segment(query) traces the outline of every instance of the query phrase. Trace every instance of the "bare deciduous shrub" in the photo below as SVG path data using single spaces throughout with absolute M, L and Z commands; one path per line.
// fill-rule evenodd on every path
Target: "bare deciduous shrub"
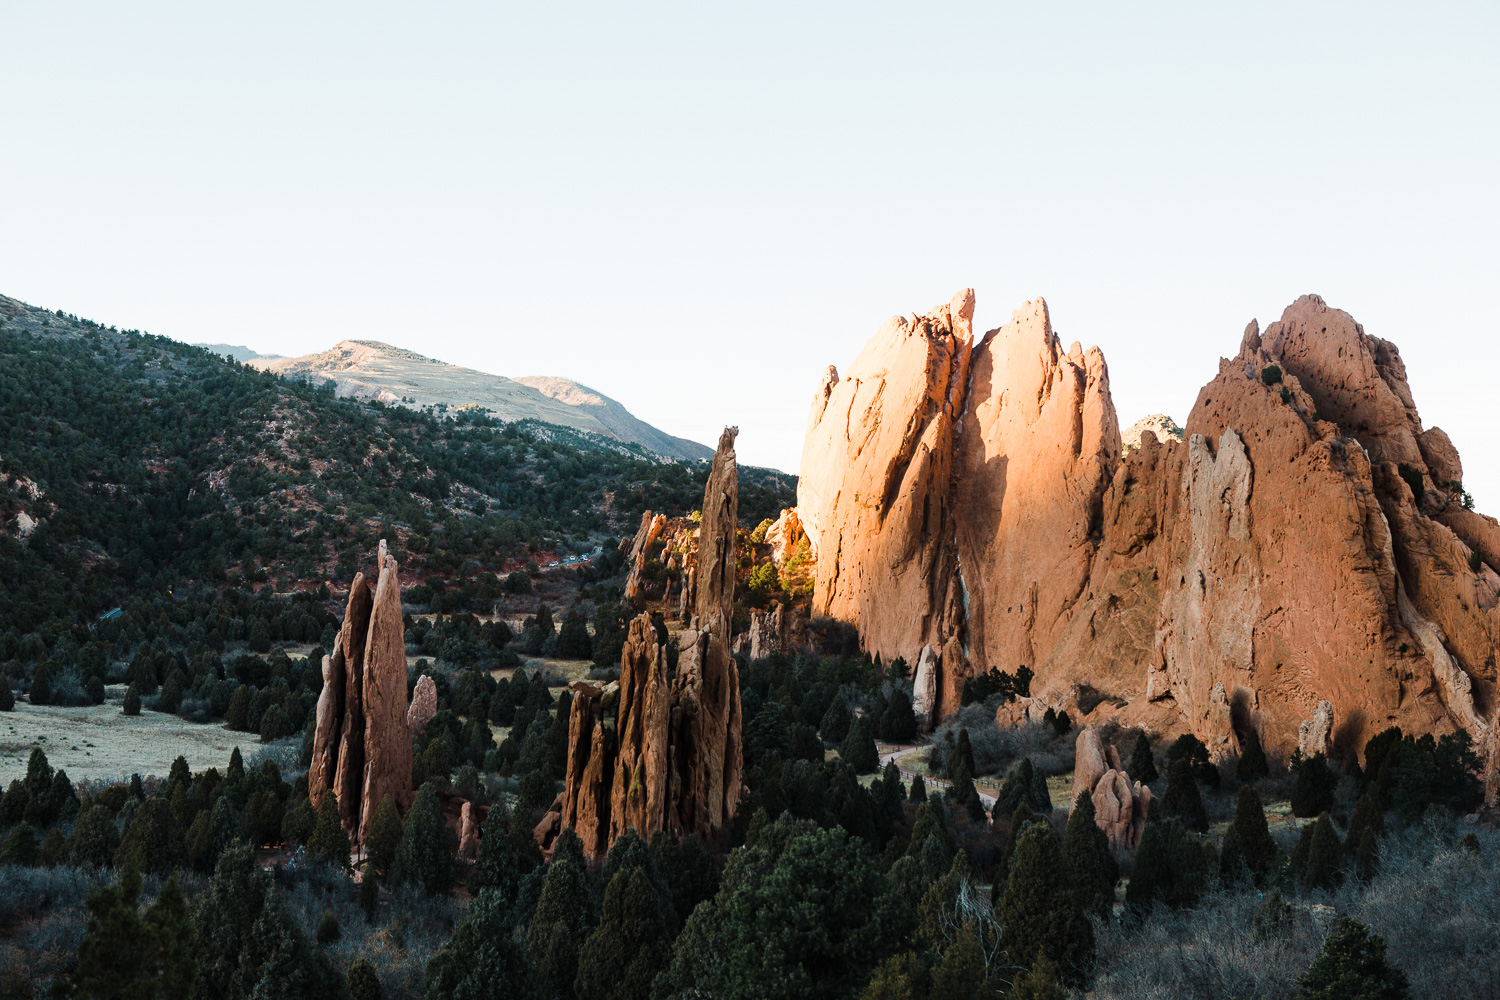
M 1288 894 L 1294 915 L 1285 932 L 1256 941 L 1254 917 L 1263 900 L 1253 889 L 1214 893 L 1193 910 L 1174 912 L 1156 909 L 1146 921 L 1099 924 L 1096 929 L 1098 975 L 1091 997 L 1131 1000 L 1201 996 L 1265 997 L 1273 1000 L 1294 998 L 1298 982 L 1339 915 L 1349 915 L 1386 939 L 1388 960 L 1408 975 L 1413 995 L 1434 1000 L 1459 1000 L 1492 994 L 1500 976 L 1500 895 L 1493 890 L 1500 878 L 1500 834 L 1476 830 L 1480 851 L 1462 850 L 1449 837 L 1430 828 L 1417 828 L 1382 840 L 1380 870 L 1367 886 L 1348 876 L 1335 891 Z
M 976 774 L 981 775 L 1004 774 L 1022 757 L 1030 757 L 1034 767 L 1046 776 L 1071 772 L 1074 766 L 1076 734 L 1059 735 L 1049 724 L 1030 724 L 1008 729 L 999 729 L 994 720 L 997 705 L 986 704 L 965 706 L 949 717 L 934 734 L 930 760 L 931 771 L 940 774 L 946 761 L 949 733 L 957 740 L 958 731 L 967 727 L 974 756 Z

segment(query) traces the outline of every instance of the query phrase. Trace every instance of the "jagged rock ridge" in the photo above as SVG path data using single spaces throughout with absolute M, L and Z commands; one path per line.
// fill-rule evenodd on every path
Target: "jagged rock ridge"
M 658 830 L 713 839 L 722 836 L 735 816 L 741 793 L 743 761 L 740 689 L 736 662 L 729 649 L 736 561 L 738 477 L 734 444 L 737 428 L 723 432 L 705 490 L 695 565 L 694 617 L 680 637 L 676 674 L 669 682 L 664 634 L 659 635 L 647 613 L 631 621 L 622 653 L 620 681 L 606 687 L 575 681 L 565 764 L 565 789 L 534 830 L 538 842 L 548 850 L 562 828 L 574 829 L 590 856 L 598 856 L 629 828 L 646 838 Z M 640 541 L 657 520 L 648 512 L 642 522 Z M 612 732 L 605 721 L 611 707 L 617 722 Z
M 1494 728 L 1500 523 L 1467 509 L 1458 454 L 1440 428 L 1422 428 L 1397 349 L 1313 295 L 1300 298 L 1263 334 L 1252 322 L 1237 354 L 1199 394 L 1180 442 L 1142 428 L 1137 448 L 1124 449 L 1100 351 L 1060 347 L 1042 300 L 1026 303 L 1005 326 L 972 342 L 973 293 L 967 290 L 926 316 L 892 319 L 872 338 L 843 378 L 830 368 L 815 394 L 804 450 L 798 512 L 817 558 L 813 612 L 853 621 L 869 651 L 929 664 L 936 718 L 956 708 L 964 677 L 990 669 L 1035 669 L 1032 694 L 1060 706 L 1084 686 L 1109 694 L 1123 722 L 1199 734 L 1215 753 L 1233 752 L 1246 726 L 1258 726 L 1269 745 L 1289 753 L 1301 724 L 1326 699 L 1341 724 L 1333 738 L 1353 745 L 1389 723 L 1429 732 L 1464 726 L 1483 744 Z

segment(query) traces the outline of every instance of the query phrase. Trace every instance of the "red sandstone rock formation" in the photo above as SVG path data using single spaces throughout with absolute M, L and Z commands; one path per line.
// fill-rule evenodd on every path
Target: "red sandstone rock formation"
M 1034 669 L 1033 696 L 1057 704 L 1082 683 L 1111 696 L 1123 723 L 1199 735 L 1217 755 L 1236 749 L 1236 730 L 1257 723 L 1269 744 L 1285 753 L 1296 745 L 1299 724 L 1326 698 L 1340 723 L 1333 740 L 1353 745 L 1392 722 L 1423 732 L 1465 727 L 1485 746 L 1492 726 L 1500 619 L 1500 523 L 1463 508 L 1459 457 L 1442 430 L 1421 426 L 1398 351 L 1313 295 L 1298 300 L 1262 335 L 1252 322 L 1238 351 L 1200 393 L 1179 444 L 1142 431 L 1139 447 L 1122 456 L 1104 360 L 1097 350 L 1061 349 L 1039 300 L 970 348 L 971 292 L 925 317 L 892 320 L 869 342 L 842 381 L 831 369 L 815 396 L 804 452 L 798 511 L 818 560 L 813 610 L 855 622 L 869 651 L 914 662 L 928 645 L 936 654 L 936 715 L 954 709 L 965 676 L 992 667 Z
M 371 612 L 364 673 L 365 751 L 359 839 L 364 840 L 378 804 L 389 794 L 402 814 L 412 802 L 412 738 L 407 726 L 406 659 L 397 562 L 386 553 L 383 540 L 380 549 L 380 569 Z
M 659 537 L 666 524 L 666 514 L 654 514 L 648 510 L 643 515 L 641 524 L 631 546 L 628 556 L 630 568 L 625 588 L 626 599 L 634 600 L 640 596 L 643 584 L 642 578 L 651 549 Z
M 421 697 L 408 709 L 406 693 L 406 658 L 397 566 L 382 539 L 379 552 L 379 582 L 373 595 L 362 574 L 357 574 L 351 586 L 345 617 L 334 653 L 324 659 L 324 688 L 319 700 L 315 726 L 313 762 L 309 772 L 309 795 L 316 804 L 328 787 L 334 790 L 345 829 L 363 841 L 376 808 L 387 794 L 403 814 L 412 801 L 412 734 L 408 724 L 409 713 L 425 726 L 435 708 L 435 690 L 429 681 L 430 704 Z
M 426 726 L 437 713 L 437 693 L 435 683 L 430 674 L 423 674 L 415 684 L 410 705 L 408 709 L 406 718 L 408 730 L 414 738 L 419 739 L 425 735 Z
M 741 792 L 743 761 L 739 685 L 736 665 L 729 648 L 735 574 L 738 487 L 733 428 L 722 435 L 705 491 L 698 548 L 695 626 L 682 633 L 676 677 L 668 684 L 665 650 L 646 613 L 631 621 L 623 650 L 613 740 L 605 723 L 609 705 L 603 688 L 575 682 L 563 792 L 533 832 L 538 842 L 548 850 L 559 831 L 569 827 L 578 834 L 590 856 L 598 856 L 629 828 L 648 838 L 657 830 L 715 838 L 722 836 L 735 815 Z

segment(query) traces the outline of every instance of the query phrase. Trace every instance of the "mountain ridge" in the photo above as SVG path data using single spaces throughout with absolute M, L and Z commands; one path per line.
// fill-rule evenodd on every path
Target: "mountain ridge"
M 663 457 L 681 460 L 707 460 L 714 453 L 704 445 L 668 434 L 634 416 L 623 404 L 588 386 L 558 376 L 507 377 L 448 363 L 404 348 L 374 340 L 345 339 L 325 351 L 298 357 L 249 359 L 250 366 L 285 376 L 333 380 L 340 395 L 417 408 L 479 408 L 506 422 L 536 420 L 639 445 Z

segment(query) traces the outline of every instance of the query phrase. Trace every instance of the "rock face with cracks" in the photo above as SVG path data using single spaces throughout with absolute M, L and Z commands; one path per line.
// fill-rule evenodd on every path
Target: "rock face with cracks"
M 1326 699 L 1339 723 L 1332 743 L 1351 748 L 1392 723 L 1420 732 L 1466 728 L 1486 747 L 1496 718 L 1500 523 L 1464 507 L 1458 451 L 1440 429 L 1422 427 L 1398 350 L 1316 296 L 1303 296 L 1262 333 L 1255 322 L 1198 397 L 1178 442 L 1141 428 L 1138 447 L 1123 452 L 1104 359 L 1097 349 L 1062 348 L 1042 300 L 1026 303 L 1007 324 L 973 342 L 971 291 L 924 316 L 892 319 L 873 337 L 843 377 L 830 368 L 815 393 L 804 449 L 797 511 L 817 561 L 812 611 L 854 622 L 868 652 L 916 663 L 930 647 L 934 721 L 956 709 L 964 678 L 988 670 L 1033 669 L 1032 696 L 1054 706 L 1083 686 L 1103 694 L 1121 724 L 1199 736 L 1216 756 L 1232 753 L 1251 724 L 1282 754 L 1297 747 L 1300 724 Z
M 412 732 L 408 725 L 405 648 L 397 564 L 380 541 L 378 582 L 372 594 L 363 574 L 357 574 L 351 586 L 344 621 L 334 653 L 324 659 L 324 685 L 316 716 L 312 765 L 309 770 L 309 796 L 315 805 L 330 787 L 335 793 L 342 824 L 357 839 L 363 842 L 376 808 L 388 794 L 402 814 L 412 802 Z
M 738 489 L 734 442 L 737 430 L 730 427 L 722 434 L 705 491 L 697 548 L 692 625 L 681 634 L 676 675 L 668 684 L 665 648 L 646 613 L 631 621 L 622 653 L 614 730 L 607 728 L 605 691 L 583 681 L 574 683 L 563 794 L 533 831 L 539 843 L 548 850 L 561 829 L 574 829 L 591 858 L 599 855 L 629 828 L 648 839 L 657 830 L 715 840 L 724 836 L 739 806 L 744 766 L 738 668 L 729 650 L 735 578 Z

